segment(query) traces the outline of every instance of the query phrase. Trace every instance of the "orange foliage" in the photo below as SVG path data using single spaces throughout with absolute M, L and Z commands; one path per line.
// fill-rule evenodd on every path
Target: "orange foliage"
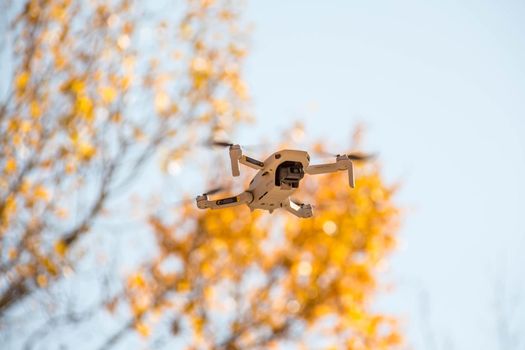
M 251 213 L 244 207 L 217 210 L 199 211 L 190 203 L 182 207 L 180 218 L 169 223 L 158 217 L 151 217 L 150 222 L 157 239 L 159 253 L 156 259 L 141 270 L 141 283 L 136 282 L 128 289 L 127 298 L 137 322 L 149 323 L 148 313 L 155 310 L 170 318 L 186 322 L 191 335 L 190 348 L 265 348 L 278 345 L 283 340 L 295 342 L 308 348 L 308 335 L 332 344 L 333 348 L 364 349 L 391 349 L 399 347 L 402 341 L 395 318 L 371 312 L 371 303 L 378 288 L 377 273 L 394 247 L 399 213 L 392 200 L 394 189 L 384 185 L 376 166 L 358 167 L 358 176 L 355 190 L 349 190 L 346 177 L 339 173 L 307 179 L 302 195 L 318 205 L 312 219 L 300 219 L 284 213 L 270 215 L 259 211 Z M 149 326 L 154 329 L 155 325 L 152 321 Z M 165 265 L 173 265 L 168 270 Z
M 154 19 L 143 17 L 145 3 L 129 0 L 103 1 L 25 0 L 10 7 L 12 46 L 4 46 L 13 66 L 11 86 L 0 106 L 0 319 L 13 306 L 37 289 L 47 287 L 63 276 L 63 269 L 77 263 L 68 254 L 83 235 L 91 231 L 96 221 L 107 208 L 107 202 L 124 189 L 159 150 L 166 154 L 166 161 L 183 159 L 192 145 L 202 141 L 195 138 L 197 133 L 205 138 L 246 119 L 244 90 L 240 92 L 242 56 L 231 47 L 243 47 L 243 36 L 240 30 L 234 1 L 205 2 L 189 0 L 177 3 L 177 12 L 162 13 Z M 138 34 L 149 30 L 151 34 L 146 47 Z M 64 208 L 74 209 L 73 216 Z M 231 13 L 227 20 L 224 16 L 225 12 Z

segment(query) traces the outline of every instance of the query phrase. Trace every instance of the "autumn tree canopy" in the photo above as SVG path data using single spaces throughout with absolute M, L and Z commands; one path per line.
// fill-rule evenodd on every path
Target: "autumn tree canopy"
M 57 340 L 46 336 L 60 333 L 63 326 L 74 325 L 100 335 L 88 340 L 90 347 L 110 348 L 126 341 L 147 342 L 154 348 L 167 342 L 195 349 L 253 349 L 296 343 L 307 348 L 392 349 L 402 342 L 395 319 L 372 311 L 373 298 L 380 285 L 376 273 L 394 246 L 399 212 L 392 200 L 394 188 L 383 183 L 378 165 L 359 164 L 355 191 L 348 189 L 343 174 L 314 177 L 304 184 L 301 196 L 321 204 L 312 219 L 298 219 L 285 213 L 250 212 L 245 207 L 216 211 L 198 211 L 190 200 L 158 209 L 141 202 L 139 210 L 146 213 L 141 238 L 153 242 L 154 252 L 135 259 L 136 250 L 127 252 L 135 266 L 123 275 L 117 267 L 98 282 L 102 288 L 113 285 L 97 302 L 84 306 L 82 292 L 77 298 L 84 311 L 71 310 L 63 295 L 72 275 L 80 276 L 88 265 L 98 278 L 101 269 L 94 261 L 104 248 L 84 239 L 100 232 L 99 223 L 112 216 L 115 200 L 134 191 L 134 184 L 169 176 L 163 171 L 173 162 L 183 163 L 192 148 L 224 131 L 231 131 L 234 122 L 247 121 L 247 89 L 242 79 L 242 65 L 246 52 L 246 27 L 241 18 L 242 3 L 225 0 L 190 0 L 163 4 L 163 8 L 130 0 L 103 1 L 29 0 L 10 3 L 4 15 L 9 28 L 4 34 L 6 65 L 0 71 L 9 83 L 0 100 L 0 342 L 26 348 L 52 348 Z M 75 347 L 75 340 L 64 339 L 65 344 Z M 125 221 L 132 215 L 126 212 L 118 220 Z M 28 317 L 37 310 L 39 317 Z M 26 327 L 31 320 L 39 324 Z
M 131 325 L 143 336 L 155 335 L 158 323 L 170 323 L 172 336 L 183 337 L 188 348 L 233 349 L 269 348 L 292 343 L 306 348 L 391 349 L 401 344 L 401 339 L 395 319 L 372 312 L 370 306 L 378 286 L 376 273 L 395 244 L 398 211 L 392 202 L 393 188 L 383 185 L 377 167 L 360 168 L 355 191 L 349 191 L 346 177 L 341 174 L 328 175 L 309 182 L 302 195 L 315 203 L 322 203 L 312 219 L 299 219 L 284 213 L 270 215 L 257 212 L 251 213 L 244 207 L 204 212 L 196 210 L 192 202 L 184 205 L 179 218 L 151 216 L 150 223 L 157 240 L 159 254 L 128 278 L 125 301 L 132 312 Z

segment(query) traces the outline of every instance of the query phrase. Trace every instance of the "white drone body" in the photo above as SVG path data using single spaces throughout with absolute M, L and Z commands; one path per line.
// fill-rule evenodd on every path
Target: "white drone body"
M 229 150 L 233 177 L 240 176 L 239 163 L 259 171 L 251 181 L 248 189 L 236 196 L 214 200 L 208 200 L 208 194 L 199 195 L 196 200 L 199 209 L 218 209 L 246 204 L 252 210 L 259 209 L 268 210 L 271 214 L 275 209 L 282 208 L 301 218 L 310 218 L 313 214 L 312 205 L 296 203 L 289 198 L 298 188 L 301 179 L 307 174 L 311 175 L 329 173 L 344 170 L 348 172 L 349 186 L 354 188 L 354 181 L 353 164 L 347 155 L 336 156 L 336 162 L 316 165 L 309 165 L 310 157 L 307 152 L 298 150 L 282 150 L 274 153 L 263 162 L 244 155 L 239 145 L 230 145 Z

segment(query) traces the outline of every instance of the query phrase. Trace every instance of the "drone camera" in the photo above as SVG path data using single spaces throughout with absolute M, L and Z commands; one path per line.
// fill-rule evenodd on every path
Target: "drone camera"
M 293 188 L 297 188 L 300 180 L 304 177 L 304 171 L 302 163 L 296 162 L 286 161 L 288 162 L 284 162 L 277 167 L 276 176 L 276 185 L 279 186 L 283 183 L 289 185 Z

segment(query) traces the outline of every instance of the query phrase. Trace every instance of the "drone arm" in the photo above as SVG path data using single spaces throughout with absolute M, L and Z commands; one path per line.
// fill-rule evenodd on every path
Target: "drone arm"
M 250 157 L 244 155 L 243 154 L 239 160 L 240 163 L 254 169 L 259 170 L 263 168 L 264 168 L 264 163 L 260 161 Z
M 251 192 L 246 191 L 236 196 L 230 197 L 217 200 L 208 200 L 207 195 L 201 195 L 196 198 L 198 209 L 218 209 L 230 207 L 237 206 L 244 204 L 250 204 L 253 200 L 253 196 Z
M 348 158 L 345 154 L 342 156 L 338 156 L 335 163 L 331 163 L 315 165 L 310 165 L 306 168 L 305 172 L 310 175 L 322 174 L 335 172 L 344 170 L 348 171 L 349 184 L 351 188 L 355 188 L 353 163 Z
M 298 204 L 289 199 L 287 201 L 283 203 L 282 207 L 289 212 L 298 217 L 303 218 L 308 218 L 313 216 L 313 213 L 312 208 L 310 204 Z
M 335 163 L 330 163 L 326 164 L 310 165 L 306 168 L 305 172 L 310 175 L 322 174 L 336 172 L 341 170 L 345 170 L 339 168 L 339 164 Z

